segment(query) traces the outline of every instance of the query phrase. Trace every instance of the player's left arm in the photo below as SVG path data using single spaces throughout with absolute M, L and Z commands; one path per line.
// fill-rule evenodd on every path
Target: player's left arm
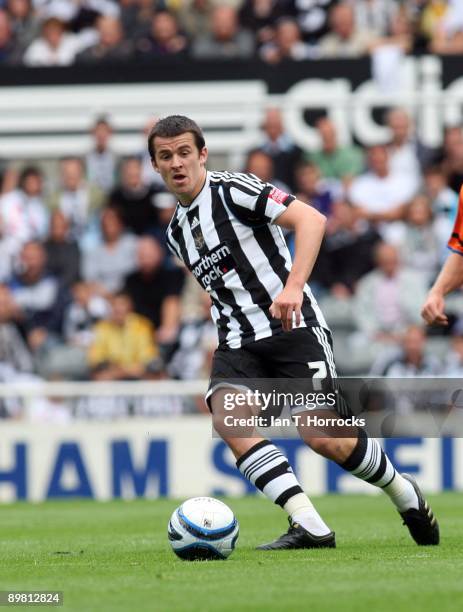
M 275 224 L 295 232 L 295 253 L 292 268 L 284 288 L 271 305 L 270 312 L 273 317 L 280 319 L 284 330 L 289 332 L 292 328 L 293 318 L 293 311 L 296 316 L 296 325 L 299 326 L 301 318 L 301 311 L 304 286 L 311 273 L 318 255 L 321 243 L 325 232 L 326 218 L 314 208 L 296 199 L 290 203 L 286 210 L 275 220 Z

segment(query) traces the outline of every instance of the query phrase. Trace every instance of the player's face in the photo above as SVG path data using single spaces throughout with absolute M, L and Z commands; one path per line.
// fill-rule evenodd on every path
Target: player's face
M 182 203 L 188 204 L 197 196 L 203 186 L 205 175 L 205 165 L 207 158 L 207 150 L 205 146 L 200 152 L 197 147 L 192 133 L 187 132 L 176 137 L 166 138 L 156 136 L 154 141 L 155 155 L 153 166 L 161 175 L 169 190 L 175 194 Z

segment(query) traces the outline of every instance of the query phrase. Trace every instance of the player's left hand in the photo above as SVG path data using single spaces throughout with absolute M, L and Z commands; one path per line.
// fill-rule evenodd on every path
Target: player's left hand
M 296 327 L 299 327 L 301 319 L 301 310 L 303 298 L 303 293 L 302 289 L 290 287 L 285 287 L 273 302 L 269 310 L 272 317 L 281 320 L 283 329 L 285 331 L 290 331 L 293 327 L 293 313 L 295 313 L 295 317 Z

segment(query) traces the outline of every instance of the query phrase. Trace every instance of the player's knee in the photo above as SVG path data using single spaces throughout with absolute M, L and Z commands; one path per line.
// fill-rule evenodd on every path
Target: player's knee
M 326 457 L 333 458 L 336 454 L 336 446 L 337 440 L 329 437 L 318 437 L 316 438 L 311 438 L 306 442 L 312 450 L 318 454 Z

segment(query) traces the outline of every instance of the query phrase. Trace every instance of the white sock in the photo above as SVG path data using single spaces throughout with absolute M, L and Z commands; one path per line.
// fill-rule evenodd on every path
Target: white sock
M 288 500 L 284 507 L 285 510 L 289 515 L 294 523 L 297 523 L 312 534 L 318 536 L 325 535 L 331 532 L 331 531 L 320 516 L 307 496 L 303 493 L 299 493 Z
M 386 486 L 383 489 L 400 512 L 403 512 L 412 508 L 418 509 L 419 503 L 417 495 L 411 483 L 403 477 L 396 471 L 393 480 Z

